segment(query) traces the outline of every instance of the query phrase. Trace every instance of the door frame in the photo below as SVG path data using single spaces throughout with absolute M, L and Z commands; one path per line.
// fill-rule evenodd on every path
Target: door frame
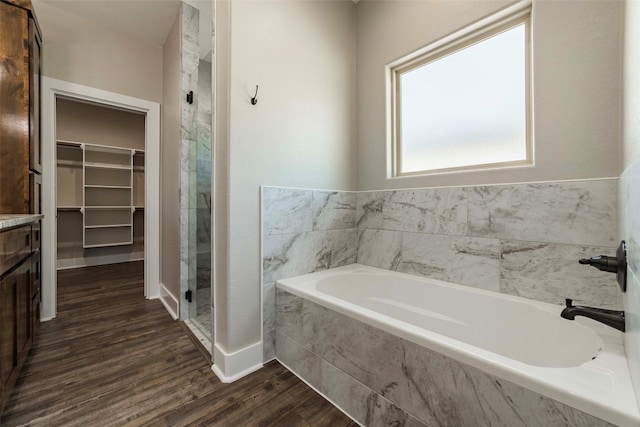
M 155 299 L 160 297 L 160 121 L 160 104 L 150 101 L 43 76 L 42 81 L 42 168 L 44 177 L 42 187 L 42 205 L 44 216 L 42 228 L 42 301 L 41 320 L 46 321 L 54 318 L 57 313 L 57 257 L 56 158 L 56 99 L 60 97 L 105 105 L 111 107 L 136 111 L 146 115 L 145 136 L 145 194 L 144 294 L 147 299 Z

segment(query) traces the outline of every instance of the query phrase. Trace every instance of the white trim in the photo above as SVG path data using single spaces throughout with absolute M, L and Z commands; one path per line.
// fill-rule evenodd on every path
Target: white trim
M 387 182 L 397 179 L 464 173 L 535 167 L 533 132 L 532 90 L 533 86 L 531 65 L 532 61 L 532 22 L 531 18 L 532 0 L 521 0 L 488 16 L 482 18 L 429 44 L 390 62 L 385 65 L 385 80 L 386 160 L 385 164 Z M 524 75 L 525 119 L 525 138 L 524 142 L 526 158 L 500 162 L 464 164 L 445 167 L 441 164 L 428 169 L 423 163 L 421 171 L 402 171 L 402 150 L 403 144 L 400 130 L 401 106 L 400 76 L 432 63 L 446 55 L 454 54 L 474 44 L 483 42 L 503 31 L 512 29 L 520 25 L 525 25 L 524 56 L 525 71 Z
M 134 252 L 136 253 L 107 255 L 105 256 L 91 257 L 60 259 L 57 260 L 57 270 L 63 270 L 83 267 L 103 265 L 139 261 L 144 261 L 144 252 Z
M 42 81 L 42 162 L 43 176 L 47 177 L 43 182 L 43 212 L 45 216 L 43 220 L 42 248 L 42 319 L 50 319 L 56 316 L 57 309 L 56 254 L 57 237 L 56 232 L 56 142 L 55 138 L 56 108 L 56 98 L 65 97 L 139 112 L 146 115 L 145 142 L 145 265 L 145 296 L 150 299 L 158 298 L 160 294 L 160 223 L 159 190 L 160 174 L 160 104 L 145 100 L 43 76 Z
M 222 383 L 231 383 L 264 367 L 262 361 L 263 356 L 262 341 L 259 342 L 232 353 L 227 353 L 219 347 L 218 343 L 214 343 L 214 359 L 215 363 L 211 368 Z
M 158 298 L 162 303 L 174 320 L 178 320 L 179 305 L 179 301 L 173 295 L 164 285 L 165 284 L 159 283 L 160 290 Z

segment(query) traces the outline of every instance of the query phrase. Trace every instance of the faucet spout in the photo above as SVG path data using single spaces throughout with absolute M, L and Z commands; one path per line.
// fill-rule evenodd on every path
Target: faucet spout
M 583 306 L 576 306 L 572 305 L 572 299 L 566 299 L 566 308 L 561 313 L 561 317 L 570 320 L 574 320 L 576 316 L 582 316 L 590 318 L 606 325 L 614 328 L 623 332 L 625 332 L 625 315 L 624 311 L 620 311 Z

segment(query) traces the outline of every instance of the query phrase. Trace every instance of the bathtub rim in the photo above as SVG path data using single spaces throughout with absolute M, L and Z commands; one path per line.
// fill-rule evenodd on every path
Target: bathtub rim
M 405 322 L 329 295 L 315 289 L 315 284 L 320 280 L 339 274 L 345 274 L 361 271 L 390 276 L 397 276 L 421 282 L 430 283 L 530 305 L 558 315 L 562 311 L 562 306 L 423 277 L 357 264 L 344 266 L 276 281 L 276 288 L 310 301 L 437 352 L 458 361 L 545 396 L 590 415 L 616 425 L 633 427 L 640 424 L 640 418 L 624 349 L 622 333 L 587 318 L 576 318 L 576 322 L 594 331 L 603 342 L 603 349 L 597 358 L 578 367 L 556 368 L 532 366 L 431 331 L 426 330 Z M 590 371 L 599 371 L 612 382 L 613 389 L 593 394 L 586 392 L 583 384 L 574 381 L 581 375 Z

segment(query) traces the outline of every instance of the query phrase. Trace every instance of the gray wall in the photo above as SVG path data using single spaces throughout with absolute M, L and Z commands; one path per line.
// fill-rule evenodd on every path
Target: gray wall
M 179 177 L 179 153 L 181 117 L 180 90 L 181 78 L 180 71 L 180 16 L 178 15 L 163 48 L 163 98 L 162 121 L 161 161 L 161 282 L 174 298 L 179 300 L 180 284 L 179 278 L 180 238 L 179 217 L 180 213 L 179 186 L 180 182 Z
M 355 109 L 355 4 L 344 1 L 281 1 L 275 2 L 244 1 L 230 3 L 229 24 L 229 62 L 223 65 L 223 55 L 217 58 L 219 66 L 231 71 L 228 76 L 228 133 L 217 140 L 218 153 L 227 155 L 228 183 L 222 190 L 227 194 L 228 208 L 220 214 L 227 216 L 228 239 L 223 250 L 227 256 L 226 261 L 216 260 L 217 266 L 226 270 L 226 277 L 216 283 L 216 299 L 225 309 L 216 311 L 216 344 L 225 351 L 234 352 L 261 341 L 260 223 L 259 212 L 260 185 L 286 185 L 325 188 L 351 189 L 355 187 L 354 129 Z M 260 86 L 257 106 L 250 104 L 256 85 Z M 221 7 L 218 3 L 218 19 L 225 22 Z M 217 124 L 221 124 L 223 117 L 216 117 Z M 219 92 L 216 96 L 220 101 L 223 94 Z M 222 34 L 218 26 L 215 34 Z
M 385 65 L 513 2 L 495 1 L 393 1 L 363 0 L 357 4 L 357 112 L 357 188 L 361 190 L 523 182 L 588 178 L 617 177 L 621 171 L 620 131 L 621 51 L 619 45 L 621 34 L 622 3 L 617 1 L 559 1 L 533 0 L 532 24 L 533 28 L 534 134 L 534 148 L 535 166 L 490 171 L 455 173 L 387 180 L 387 146 L 385 122 Z
M 156 102 L 162 102 L 163 88 L 163 51 L 162 46 L 153 45 L 108 29 L 64 10 L 36 0 L 34 6 L 43 34 L 43 75 L 54 78 Z

